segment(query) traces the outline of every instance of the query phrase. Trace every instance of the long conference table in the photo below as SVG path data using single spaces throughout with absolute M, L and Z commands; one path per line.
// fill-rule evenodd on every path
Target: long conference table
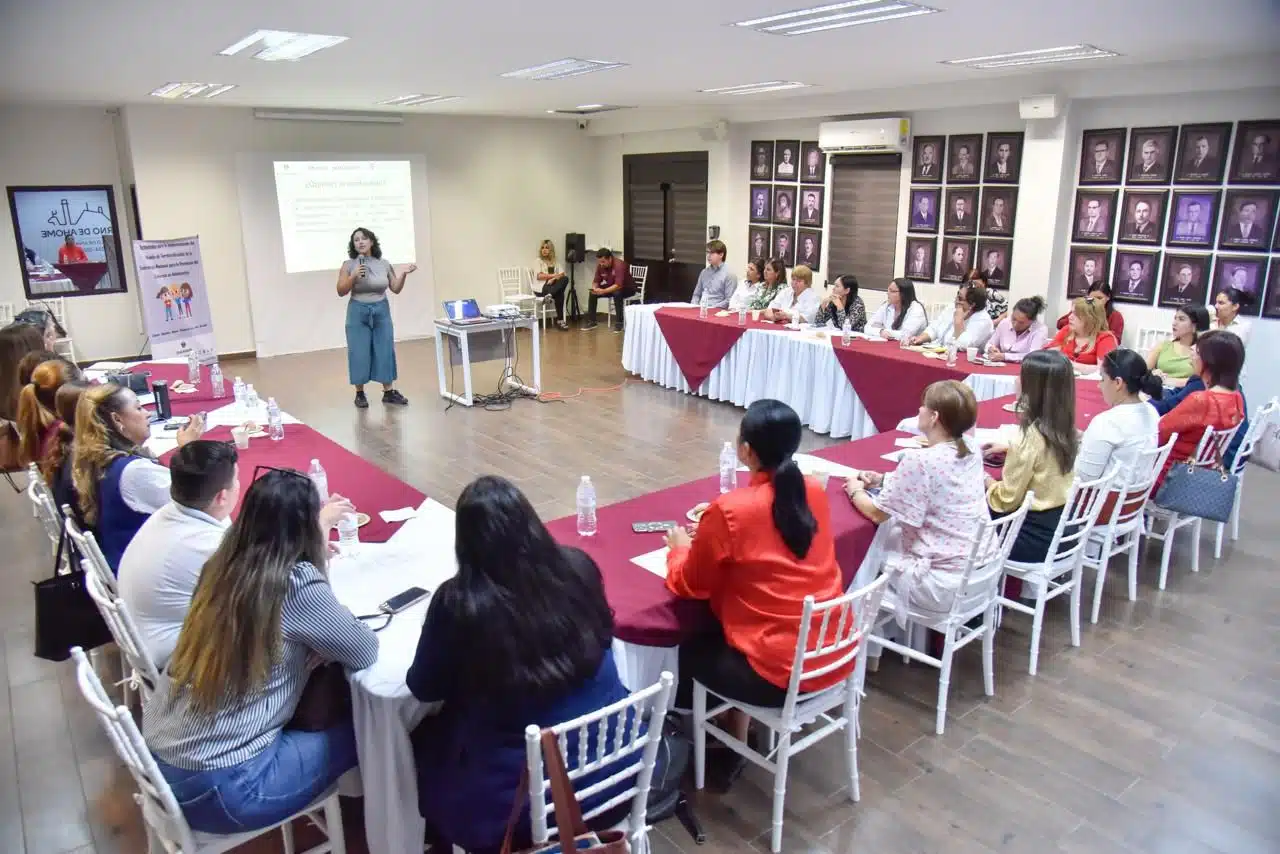
M 327 472 L 331 491 L 345 495 L 372 519 L 360 532 L 361 546 L 332 560 L 328 572 L 336 597 L 356 614 L 367 614 L 395 594 L 415 584 L 432 591 L 455 573 L 454 511 L 286 414 L 284 439 L 254 438 L 240 455 L 242 489 L 247 489 L 258 464 L 304 470 L 311 458 L 320 459 Z M 614 652 L 624 684 L 633 691 L 655 682 L 663 669 L 676 672 L 677 645 L 706 626 L 712 617 L 704 603 L 676 599 L 666 588 L 662 535 L 632 533 L 632 522 L 684 518 L 689 508 L 718 496 L 718 477 L 708 477 L 600 508 L 598 535 L 580 538 L 572 515 L 547 524 L 559 542 L 583 548 L 599 565 L 615 620 Z M 417 807 L 418 793 L 410 733 L 432 709 L 411 696 L 404 679 L 414 656 L 428 603 L 423 602 L 395 616 L 379 634 L 379 660 L 371 667 L 351 675 L 355 727 L 365 803 L 366 838 L 371 854 L 392 854 L 420 850 L 425 828 Z M 891 470 L 910 433 L 891 429 L 817 452 L 806 459 L 806 468 L 833 475 L 828 483 L 837 556 L 846 584 L 860 583 L 873 577 L 880 566 L 873 547 L 878 529 L 843 498 L 841 476 L 854 469 Z M 962 373 L 938 360 L 918 359 L 894 345 L 867 344 L 855 364 L 894 384 L 907 375 L 925 383 Z M 266 424 L 265 406 L 250 410 L 211 396 L 206 372 L 192 395 L 173 397 L 175 414 L 207 411 L 208 439 L 230 439 L 229 428 L 249 420 Z M 186 365 L 178 359 L 112 366 L 150 373 L 152 379 L 186 379 Z M 979 406 L 979 428 L 992 429 L 1012 423 L 1015 416 L 1004 408 L 1010 397 L 990 399 Z M 1104 407 L 1095 382 L 1078 382 L 1078 422 L 1082 426 Z M 148 447 L 163 460 L 177 447 L 173 433 L 156 424 Z M 896 422 L 916 411 L 920 392 L 902 396 L 897 413 L 880 404 L 879 416 Z M 768 340 L 761 348 L 777 347 L 776 337 L 794 344 L 801 339 L 758 329 Z M 381 512 L 406 510 L 407 521 L 387 521 Z M 103 364 L 89 368 L 90 378 L 103 376 Z

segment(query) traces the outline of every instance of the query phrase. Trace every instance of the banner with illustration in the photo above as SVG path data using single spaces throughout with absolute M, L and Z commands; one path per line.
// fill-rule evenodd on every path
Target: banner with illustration
M 202 364 L 214 361 L 217 355 L 198 236 L 165 240 L 137 240 L 133 242 L 136 273 L 145 326 L 154 359 L 185 356 L 193 350 Z

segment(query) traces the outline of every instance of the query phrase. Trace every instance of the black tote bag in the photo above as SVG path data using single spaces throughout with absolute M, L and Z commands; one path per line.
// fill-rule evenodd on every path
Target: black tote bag
M 70 648 L 80 645 L 86 652 L 113 641 L 110 631 L 87 590 L 83 569 L 77 569 L 67 574 L 58 574 L 62 553 L 67 546 L 65 532 L 55 558 L 53 576 L 33 583 L 35 598 L 35 656 L 52 661 L 64 661 L 70 657 Z

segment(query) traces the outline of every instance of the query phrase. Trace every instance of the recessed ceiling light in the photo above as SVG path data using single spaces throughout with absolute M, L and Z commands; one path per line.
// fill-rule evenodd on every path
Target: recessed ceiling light
M 213 98 L 231 89 L 236 88 L 236 84 L 200 83 L 171 82 L 150 92 L 151 96 L 174 100 L 195 98 L 208 99 Z
M 408 94 L 377 102 L 381 106 L 414 107 L 441 103 L 458 100 L 458 96 L 447 96 L 416 93 Z
M 585 104 L 583 105 L 579 105 L 575 108 L 580 111 L 592 110 L 596 110 L 601 108 L 606 105 L 600 104 Z
M 767 81 L 763 82 L 699 90 L 703 94 L 742 95 L 781 91 L 800 88 L 807 88 L 810 84 L 792 81 Z
M 231 56 L 256 45 L 261 47 L 252 57 L 264 61 L 296 61 L 320 50 L 345 42 L 348 37 L 263 29 L 255 32 L 220 52 L 220 55 Z
M 502 74 L 503 78 L 534 80 L 554 80 L 568 78 L 590 73 L 625 67 L 626 63 L 569 58 Z
M 940 64 L 952 65 L 978 69 L 993 69 L 1114 57 L 1117 53 L 1086 44 L 1066 46 L 944 61 Z
M 587 104 L 571 109 L 553 109 L 545 111 L 550 114 L 573 116 L 585 116 L 620 110 L 630 109 L 631 107 L 619 105 L 599 104 Z
M 793 36 L 935 13 L 941 10 L 902 0 L 848 0 L 841 2 L 778 14 L 735 23 L 733 26 L 752 29 L 771 35 Z

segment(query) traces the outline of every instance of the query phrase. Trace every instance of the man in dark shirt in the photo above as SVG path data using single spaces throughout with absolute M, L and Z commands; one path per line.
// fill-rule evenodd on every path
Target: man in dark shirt
M 609 248 L 600 248 L 597 252 L 597 268 L 594 276 L 588 301 L 586 322 L 582 327 L 583 332 L 597 327 L 596 317 L 598 300 L 602 298 L 613 300 L 615 318 L 613 326 L 613 332 L 622 332 L 624 325 L 624 300 L 633 294 L 635 289 L 628 266 L 623 258 L 614 256 Z

